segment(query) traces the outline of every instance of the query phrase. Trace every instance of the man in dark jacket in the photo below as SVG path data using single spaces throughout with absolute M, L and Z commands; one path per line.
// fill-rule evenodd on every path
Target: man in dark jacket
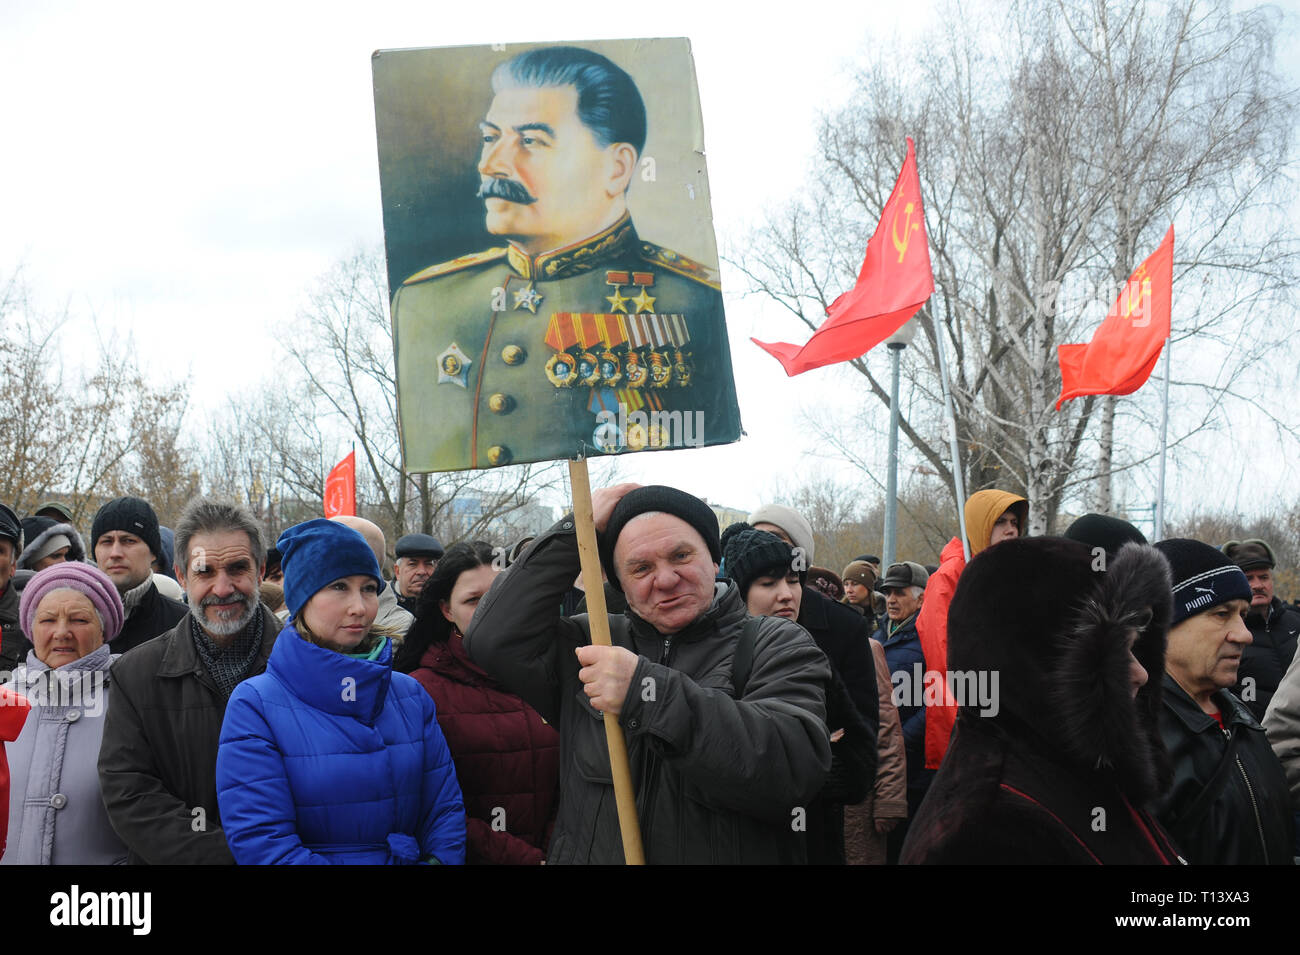
M 1251 606 L 1245 622 L 1254 640 L 1243 649 L 1237 681 L 1232 691 L 1251 711 L 1255 719 L 1262 722 L 1270 701 L 1294 657 L 1300 628 L 1300 611 L 1274 596 L 1273 570 L 1276 563 L 1272 550 L 1265 541 L 1254 539 L 1243 541 L 1231 541 L 1223 546 L 1223 553 L 1243 570 L 1252 591 Z
M 256 597 L 266 555 L 261 531 L 252 515 L 241 506 L 212 503 L 200 498 L 190 502 L 176 528 L 176 568 L 192 609 L 169 631 L 116 661 L 111 670 L 111 689 L 99 761 L 102 794 L 113 828 L 129 848 L 131 862 L 155 864 L 233 864 L 221 826 L 215 782 L 216 755 L 226 704 L 236 684 L 263 671 L 281 623 Z
M 1155 806 L 1158 815 L 1192 864 L 1291 864 L 1293 820 L 1286 777 L 1262 727 L 1228 688 L 1235 685 L 1243 648 L 1253 639 L 1244 621 L 1252 593 L 1243 571 L 1210 545 L 1188 539 L 1169 539 L 1154 545 L 1170 560 L 1173 582 L 1173 613 L 1166 658 L 1161 733 L 1173 764 L 1174 780 Z
M 877 586 L 885 599 L 885 615 L 873 638 L 882 644 L 891 676 L 902 673 L 899 684 L 905 688 L 903 694 L 895 699 L 903 734 L 906 759 L 908 818 L 914 818 L 937 771 L 925 767 L 926 713 L 921 689 L 924 685 L 925 661 L 916 626 L 929 576 L 924 567 L 914 562 L 899 562 L 889 566 Z M 898 863 L 909 825 L 906 821 L 889 833 L 888 863 Z
M 560 617 L 561 599 L 580 569 L 573 517 L 566 517 L 532 543 L 522 558 L 501 574 L 480 603 L 464 642 L 471 658 L 560 729 L 562 760 L 560 805 L 548 857 L 551 863 L 623 863 L 603 718 L 618 718 L 625 732 L 647 863 L 801 862 L 808 801 L 818 792 L 831 762 L 824 687 L 831 674 L 825 657 L 802 628 L 783 618 L 761 617 L 752 635 L 752 662 L 742 694 L 736 694 L 732 669 L 748 615 L 735 584 L 714 582 L 720 557 L 717 518 L 701 500 L 670 487 L 623 485 L 595 492 L 592 503 L 603 565 L 610 581 L 625 593 L 630 607 L 625 617 L 610 618 L 613 647 L 591 646 L 588 616 Z
M 19 623 L 19 594 L 13 580 L 17 559 L 21 550 L 22 532 L 21 525 L 15 513 L 5 505 L 0 504 L 0 684 L 9 682 L 10 675 L 24 657 L 30 645 L 22 633 Z
M 158 520 L 153 508 L 145 501 L 136 497 L 121 497 L 107 502 L 97 512 L 92 524 L 91 541 L 96 563 L 114 583 L 123 602 L 126 618 L 122 631 L 113 643 L 114 652 L 125 653 L 172 628 L 186 613 L 185 604 L 161 595 L 153 580 L 153 562 L 163 553 Z

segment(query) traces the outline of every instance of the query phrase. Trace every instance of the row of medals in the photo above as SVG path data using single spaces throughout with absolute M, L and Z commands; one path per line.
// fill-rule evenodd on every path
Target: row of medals
M 598 354 L 591 351 L 574 352 L 564 351 L 552 355 L 545 367 L 547 378 L 557 389 L 578 386 L 593 386 L 643 388 L 689 387 L 692 383 L 693 369 L 692 353 L 677 349 L 660 351 L 647 348 L 638 349 L 629 348 L 622 358 L 610 348 Z

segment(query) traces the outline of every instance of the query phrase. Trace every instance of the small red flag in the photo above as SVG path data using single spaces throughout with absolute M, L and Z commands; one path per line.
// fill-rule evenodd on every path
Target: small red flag
M 356 506 L 355 449 L 337 464 L 329 473 L 325 481 L 324 498 L 324 517 L 329 518 L 341 515 L 356 516 Z
M 1174 230 L 1172 224 L 1159 247 L 1134 272 L 1088 344 L 1069 344 L 1057 346 L 1063 392 L 1055 405 L 1058 411 L 1066 401 L 1080 396 L 1101 394 L 1124 395 L 1133 393 L 1148 380 L 1171 333 L 1171 298 Z
M 767 343 L 750 339 L 780 361 L 789 376 L 833 363 L 855 359 L 895 333 L 928 300 L 934 289 L 913 141 L 908 136 L 906 160 L 871 238 L 855 287 L 839 296 L 827 310 L 828 318 L 802 347 L 786 343 Z

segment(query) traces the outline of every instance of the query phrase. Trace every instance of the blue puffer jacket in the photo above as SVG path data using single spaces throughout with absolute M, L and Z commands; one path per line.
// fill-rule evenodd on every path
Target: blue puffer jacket
M 373 659 L 362 659 L 315 646 L 289 626 L 280 633 L 263 674 L 240 683 L 229 700 L 222 728 L 216 769 L 221 821 L 232 853 L 239 864 L 404 864 L 434 859 L 443 864 L 462 864 L 465 858 L 466 820 L 454 766 L 436 718 L 433 700 L 413 678 L 391 670 L 391 644 L 387 640 Z

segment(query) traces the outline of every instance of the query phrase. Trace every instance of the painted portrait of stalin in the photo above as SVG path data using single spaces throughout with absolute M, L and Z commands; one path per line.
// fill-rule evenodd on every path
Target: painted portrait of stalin
M 593 454 L 723 443 L 738 438 L 740 427 L 718 275 L 713 269 L 639 237 L 627 206 L 647 139 L 647 109 L 636 84 L 626 72 L 601 54 L 574 45 L 530 49 L 498 64 L 491 76 L 492 102 L 477 126 L 482 145 L 477 165 L 487 232 L 504 243 L 428 267 L 405 279 L 393 297 L 393 319 L 405 462 L 410 471 L 480 468 Z M 619 410 L 661 416 L 655 444 L 608 423 Z M 678 420 L 703 412 L 703 434 L 682 436 Z

